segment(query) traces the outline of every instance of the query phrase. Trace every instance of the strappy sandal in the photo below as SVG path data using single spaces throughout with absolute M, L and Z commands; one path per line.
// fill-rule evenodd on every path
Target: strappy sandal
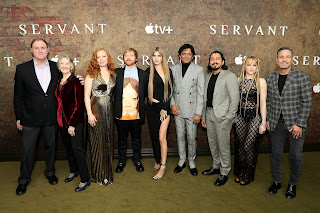
M 240 185 L 243 186 L 247 185 L 251 182 L 249 181 L 241 181 L 240 179 Z
M 157 163 L 155 163 L 154 167 L 157 171 L 158 170 L 160 169 L 160 165 Z
M 235 180 L 236 183 L 240 183 L 240 181 L 239 177 L 236 177 Z
M 158 180 L 162 178 L 165 172 L 166 168 L 166 164 L 160 164 L 160 167 L 158 172 L 153 178 L 154 180 Z M 158 175 L 160 171 L 164 171 L 163 172 L 161 176 L 159 175 Z M 161 167 L 164 167 L 164 170 L 161 170 Z

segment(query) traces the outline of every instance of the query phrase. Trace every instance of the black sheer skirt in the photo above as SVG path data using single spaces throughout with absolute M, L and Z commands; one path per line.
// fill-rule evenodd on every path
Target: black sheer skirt
M 261 142 L 261 137 L 259 133 L 259 129 L 261 122 L 261 117 L 259 116 L 246 122 L 246 120 L 240 115 L 237 116 L 236 129 L 235 149 L 234 172 L 235 176 L 240 178 L 239 179 L 244 182 L 250 182 L 254 180 L 254 175 L 257 162 L 258 151 L 260 140 Z

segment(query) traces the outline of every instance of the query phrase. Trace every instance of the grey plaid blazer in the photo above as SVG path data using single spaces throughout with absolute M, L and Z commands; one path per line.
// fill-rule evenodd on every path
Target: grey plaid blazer
M 278 84 L 279 75 L 280 71 L 279 70 L 272 73 L 267 76 L 267 120 L 269 123 L 272 132 L 276 127 L 279 119 L 280 113 L 282 111 L 286 127 L 288 130 L 295 124 L 305 130 L 307 126 L 307 120 L 309 116 L 311 108 L 312 102 L 312 97 L 311 84 L 309 76 L 307 73 L 291 68 L 288 75 L 280 97 L 279 93 Z
M 203 107 L 204 85 L 204 81 L 205 77 L 204 68 L 191 62 L 186 72 L 184 77 L 182 77 L 182 64 L 180 63 L 169 68 L 172 70 L 173 82 L 173 91 L 170 106 L 175 105 L 177 106 L 180 112 L 179 117 L 186 118 L 193 118 L 196 113 L 201 116 Z

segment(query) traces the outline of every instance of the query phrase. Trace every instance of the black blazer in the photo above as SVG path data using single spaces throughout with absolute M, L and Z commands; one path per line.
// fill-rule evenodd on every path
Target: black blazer
M 116 119 L 120 119 L 122 115 L 122 100 L 123 88 L 124 72 L 125 68 L 118 68 L 114 70 L 117 75 L 116 80 L 116 82 L 114 90 L 114 114 Z M 147 98 L 148 92 L 148 76 L 146 72 L 141 69 L 137 67 L 138 71 L 139 81 L 139 114 L 141 123 L 144 123 L 145 117 L 145 108 L 146 110 L 145 101 L 146 96 Z
M 49 61 L 50 70 L 51 74 L 51 80 L 48 88 L 46 94 L 42 89 L 35 72 L 34 64 L 33 60 L 17 65 L 16 70 L 15 76 L 14 95 L 14 105 L 16 120 L 20 120 L 21 126 L 38 127 L 44 125 L 57 125 L 57 100 L 55 96 L 55 91 L 57 83 L 59 79 L 59 72 L 57 66 L 55 62 Z

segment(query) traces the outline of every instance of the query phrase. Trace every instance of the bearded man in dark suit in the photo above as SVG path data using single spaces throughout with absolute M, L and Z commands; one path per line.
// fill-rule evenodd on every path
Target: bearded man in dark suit
M 133 155 L 132 159 L 136 167 L 136 171 L 143 172 L 144 168 L 141 161 L 141 126 L 144 122 L 145 118 L 145 99 L 148 93 L 148 76 L 146 72 L 136 66 L 138 57 L 138 53 L 134 48 L 129 48 L 124 51 L 123 56 L 125 67 L 116 69 L 114 70 L 117 75 L 116 80 L 116 84 L 114 90 L 114 110 L 115 122 L 117 126 L 118 136 L 118 158 L 119 162 L 115 170 L 116 173 L 122 173 L 126 165 L 127 157 L 127 139 L 130 132 L 131 137 Z

